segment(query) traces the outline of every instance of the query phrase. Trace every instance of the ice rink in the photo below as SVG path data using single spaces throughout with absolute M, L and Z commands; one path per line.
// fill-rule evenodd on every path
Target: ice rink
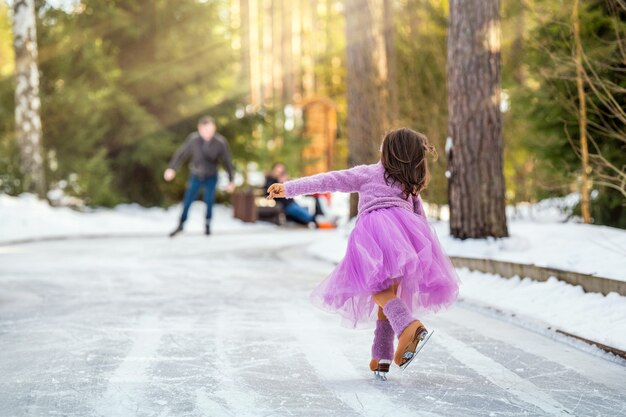
M 333 265 L 307 255 L 306 246 L 324 240 L 324 232 L 291 230 L 273 231 L 255 229 L 217 233 L 209 238 L 198 234 L 188 234 L 172 240 L 165 237 L 78 239 L 0 246 L 0 416 L 379 416 L 625 415 L 626 411 L 626 367 L 482 313 L 463 304 L 443 313 L 422 318 L 426 325 L 437 332 L 406 372 L 393 367 L 387 382 L 375 381 L 368 368 L 373 329 L 354 330 L 339 326 L 339 318 L 316 309 L 308 300 L 310 291 L 330 270 Z

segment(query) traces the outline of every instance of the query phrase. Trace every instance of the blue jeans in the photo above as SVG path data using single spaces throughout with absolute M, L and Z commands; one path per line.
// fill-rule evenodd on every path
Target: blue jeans
M 212 209 L 215 198 L 215 194 L 218 176 L 214 175 L 206 178 L 202 178 L 192 175 L 189 180 L 187 188 L 184 196 L 183 205 L 183 211 L 181 217 L 181 223 L 184 223 L 188 217 L 189 208 L 196 199 L 201 188 L 203 189 L 204 195 L 204 201 L 207 205 L 206 216 L 206 222 L 210 221 L 212 217 Z
M 306 208 L 299 206 L 297 203 L 293 202 L 287 206 L 284 210 L 286 215 L 290 218 L 299 223 L 306 224 L 314 221 L 315 217 L 309 213 L 309 212 Z

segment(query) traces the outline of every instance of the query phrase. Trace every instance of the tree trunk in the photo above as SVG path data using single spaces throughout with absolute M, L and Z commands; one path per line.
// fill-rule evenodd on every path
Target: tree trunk
M 39 75 L 37 63 L 37 44 L 34 0 L 15 0 L 13 6 L 13 26 L 16 67 L 15 113 L 16 131 L 17 142 L 20 149 L 24 176 L 24 191 L 35 192 L 41 199 L 46 197 L 46 188 L 44 168 L 41 145 L 41 125 L 40 112 L 41 104 L 39 96 Z
M 250 22 L 250 0 L 239 0 L 240 33 L 241 45 L 241 61 L 242 65 L 241 74 L 241 81 L 247 84 L 247 103 L 254 104 L 252 99 L 253 95 L 253 91 L 251 61 L 251 44 L 250 39 L 251 35 L 250 31 L 251 27 Z
M 282 22 L 281 41 L 282 83 L 282 105 L 293 104 L 294 89 L 293 76 L 293 32 L 292 28 L 293 22 L 292 0 L 282 0 Z
M 586 99 L 583 81 L 582 46 L 580 36 L 579 7 L 579 0 L 575 0 L 572 13 L 572 26 L 574 34 L 575 50 L 574 52 L 575 56 L 577 91 L 579 104 L 579 125 L 582 166 L 581 209 L 584 223 L 589 224 L 590 220 L 589 179 L 590 168 L 589 167 L 589 156 L 587 138 L 587 122 Z
M 451 0 L 448 42 L 449 145 L 448 160 L 450 219 L 450 231 L 453 236 L 460 238 L 504 237 L 508 235 L 505 212 L 505 192 L 503 172 L 503 147 L 501 113 L 499 108 L 500 100 L 500 49 L 499 0 Z
M 389 126 L 388 119 L 388 60 L 385 39 L 384 10 L 384 0 L 346 0 L 345 16 L 347 45 L 346 61 L 347 97 L 348 110 L 347 121 L 349 157 L 348 161 L 350 166 L 373 163 L 379 159 L 379 148 L 383 134 Z M 351 215 L 356 215 L 356 195 L 351 201 Z
M 272 107 L 274 93 L 273 48 L 273 2 L 270 0 L 260 0 L 260 28 L 261 50 L 260 54 L 261 58 L 261 69 L 262 105 L 268 107 Z
M 388 97 L 387 104 L 387 119 L 389 127 L 393 127 L 397 122 L 398 118 L 398 98 L 396 80 L 396 57 L 394 45 L 395 39 L 394 5 L 392 0 L 384 0 L 383 4 L 384 12 L 384 37 L 387 68 L 387 93 Z
M 315 64 L 315 49 L 314 14 L 317 8 L 317 0 L 302 0 L 301 5 L 301 45 L 302 85 L 302 98 L 305 100 L 315 95 L 315 74 L 314 70 Z

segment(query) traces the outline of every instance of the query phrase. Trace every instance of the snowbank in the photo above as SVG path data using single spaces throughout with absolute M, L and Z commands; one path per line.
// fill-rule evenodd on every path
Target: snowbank
M 510 237 L 505 239 L 470 239 L 463 241 L 452 238 L 449 234 L 447 221 L 431 222 L 447 254 L 457 256 L 493 259 L 567 270 L 626 281 L 626 230 L 562 221 L 568 216 L 562 210 L 575 202 L 576 195 L 560 199 L 548 199 L 534 205 L 522 205 L 508 209 Z M 120 205 L 113 209 L 103 209 L 81 212 L 62 207 L 52 207 L 27 194 L 15 197 L 0 194 L 0 242 L 61 236 L 147 234 L 164 234 L 172 230 L 177 223 L 180 212 L 180 205 L 167 209 L 142 207 L 138 205 Z M 335 261 L 342 258 L 352 224 L 347 222 L 348 194 L 335 193 L 328 211 L 345 226 L 328 234 L 328 239 L 312 247 L 311 251 L 318 256 Z M 248 225 L 232 218 L 232 208 L 215 205 L 213 228 L 217 231 L 238 230 L 245 227 L 272 227 L 265 224 Z M 201 201 L 192 206 L 187 231 L 202 232 L 205 206 Z M 301 198 L 301 204 L 313 204 L 313 199 Z
M 521 321 L 530 320 L 543 323 L 554 330 L 560 330 L 626 351 L 626 297 L 611 293 L 606 296 L 598 293 L 585 293 L 580 286 L 573 286 L 553 278 L 545 282 L 538 282 L 527 278 L 521 279 L 517 277 L 506 279 L 496 275 L 463 269 L 458 270 L 462 282 L 460 298 L 473 304 L 486 305 L 516 315 L 516 319 Z
M 526 220 L 518 221 L 513 220 L 508 223 L 510 237 L 503 239 L 471 239 L 463 241 L 456 239 L 449 235 L 448 223 L 436 221 L 433 225 L 447 254 L 451 256 L 459 256 L 507 261 L 572 271 L 626 281 L 626 230 L 603 226 L 569 223 L 540 223 Z
M 68 236 L 152 234 L 167 234 L 176 227 L 181 211 L 180 204 L 169 209 L 153 208 L 145 208 L 135 204 L 118 206 L 113 209 L 99 209 L 82 212 L 63 207 L 51 207 L 46 203 L 39 200 L 34 195 L 24 194 L 15 198 L 0 193 L 0 242 Z M 221 205 L 214 206 L 212 228 L 216 231 L 229 231 L 252 227 L 271 227 L 260 223 L 254 225 L 246 224 L 232 217 L 232 209 Z M 185 230 L 194 233 L 203 232 L 205 211 L 205 203 L 197 202 L 192 205 Z
M 573 223 L 540 223 L 535 221 L 510 219 L 508 223 L 510 237 L 502 239 L 476 239 L 458 240 L 449 235 L 448 222 L 440 221 L 431 223 L 446 253 L 450 256 L 491 259 L 513 262 L 572 271 L 626 281 L 626 230 L 608 227 Z M 315 255 L 336 262 L 342 259 L 347 243 L 347 238 L 354 223 L 350 223 L 344 228 L 338 230 L 329 237 L 328 241 L 314 245 L 309 250 Z

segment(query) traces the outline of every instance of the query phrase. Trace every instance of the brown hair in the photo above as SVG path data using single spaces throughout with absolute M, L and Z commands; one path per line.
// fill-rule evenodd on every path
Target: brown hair
M 387 184 L 392 183 L 398 183 L 402 186 L 404 197 L 407 198 L 411 195 L 416 196 L 426 187 L 430 179 L 426 158 L 427 154 L 431 154 L 435 160 L 437 156 L 435 148 L 429 142 L 426 136 L 423 134 L 407 128 L 400 128 L 389 131 L 385 134 L 381 148 L 381 162 L 385 170 L 385 180 Z
M 198 121 L 198 125 L 202 125 L 211 124 L 216 125 L 215 120 L 213 117 L 206 115 L 204 116 L 202 116 Z

